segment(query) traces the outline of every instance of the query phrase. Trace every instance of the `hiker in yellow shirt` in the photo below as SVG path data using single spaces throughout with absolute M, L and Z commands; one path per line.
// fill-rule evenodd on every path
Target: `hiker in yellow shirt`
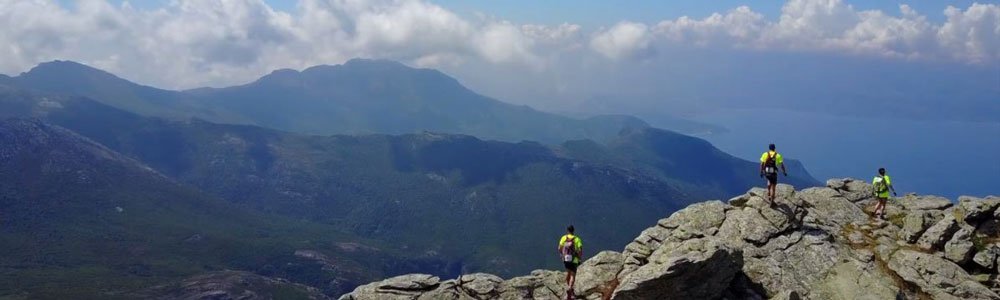
M 781 154 L 776 152 L 776 148 L 774 144 L 769 144 L 769 151 L 763 153 L 760 159 L 760 177 L 766 177 L 768 184 L 767 188 L 769 200 L 773 201 L 775 197 L 775 193 L 778 175 L 778 167 L 779 165 L 784 176 L 788 176 Z
M 874 177 L 872 183 L 873 193 L 877 200 L 878 201 L 875 208 L 875 216 L 884 219 L 885 217 L 885 206 L 888 199 L 890 190 L 892 191 L 893 197 L 897 195 L 892 185 L 890 177 L 886 174 L 886 170 L 883 168 L 878 168 L 878 175 Z
M 566 281 L 570 292 L 573 290 L 575 282 L 575 277 L 583 252 L 582 240 L 574 234 L 574 226 L 570 224 L 567 228 L 567 234 L 566 234 L 560 238 L 558 248 L 561 258 L 567 271 Z

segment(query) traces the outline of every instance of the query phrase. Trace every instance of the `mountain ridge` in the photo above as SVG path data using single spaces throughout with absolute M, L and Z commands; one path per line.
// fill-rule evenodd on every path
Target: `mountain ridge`
M 142 115 L 179 120 L 195 117 L 219 123 L 250 124 L 289 131 L 317 134 L 410 133 L 426 130 L 468 134 L 484 138 L 508 141 L 533 140 L 551 144 L 573 139 L 589 138 L 601 141 L 615 136 L 620 129 L 635 127 L 649 127 L 647 123 L 636 117 L 620 115 L 612 117 L 597 116 L 578 118 L 540 111 L 527 106 L 510 104 L 478 94 L 461 85 L 457 80 L 435 69 L 413 68 L 391 60 L 353 59 L 339 65 L 318 65 L 301 70 L 279 69 L 245 84 L 219 88 L 197 88 L 179 91 L 167 90 L 134 83 L 105 71 L 71 61 L 55 61 L 41 64 L 17 76 L 0 80 L 22 88 L 67 95 L 85 96 L 106 104 Z M 695 126 L 687 122 L 676 129 L 702 132 Z M 449 103 L 449 105 L 430 105 L 434 103 Z M 316 81 L 323 78 L 336 80 Z

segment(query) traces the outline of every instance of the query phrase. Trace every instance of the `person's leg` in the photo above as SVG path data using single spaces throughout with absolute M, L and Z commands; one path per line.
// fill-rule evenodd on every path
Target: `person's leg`
M 885 214 L 887 198 L 881 198 L 879 199 L 880 213 L 881 217 L 883 217 L 884 219 Z
M 768 176 L 767 174 L 768 184 L 768 190 L 769 200 L 773 201 L 776 197 L 776 189 L 777 181 L 776 174 L 774 175 L 769 174 Z
M 876 198 L 877 202 L 876 201 L 874 212 L 873 212 L 875 217 L 879 217 L 880 214 L 883 209 L 883 203 L 880 198 Z
M 571 290 L 572 292 L 574 284 L 576 284 L 576 271 L 569 271 L 569 290 Z

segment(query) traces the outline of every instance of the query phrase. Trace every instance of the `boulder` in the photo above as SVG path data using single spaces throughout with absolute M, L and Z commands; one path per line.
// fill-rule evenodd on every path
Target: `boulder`
M 780 229 L 763 217 L 756 208 L 749 207 L 740 208 L 729 210 L 726 214 L 726 221 L 720 226 L 718 236 L 725 238 L 730 245 L 737 246 L 743 244 L 743 241 L 761 245 L 766 243 L 771 237 L 779 233 Z
M 899 233 L 899 238 L 908 243 L 915 243 L 927 229 L 939 220 L 935 220 L 932 214 L 927 211 L 912 211 L 911 213 L 907 214 L 903 221 L 903 226 Z
M 718 231 L 718 227 L 722 224 L 726 217 L 725 213 L 726 205 L 720 201 L 708 201 L 706 202 L 696 203 L 676 212 L 669 217 L 658 224 L 664 227 L 672 230 L 671 235 L 680 240 L 713 235 Z
M 846 188 L 846 183 L 844 179 L 830 179 L 826 181 L 826 186 L 831 189 L 836 190 L 845 190 Z
M 945 257 L 954 262 L 961 265 L 965 264 L 971 260 L 974 253 L 974 246 L 971 237 L 973 233 L 973 229 L 969 228 L 962 228 L 955 233 L 949 241 L 945 244 L 944 249 Z
M 862 180 L 850 178 L 841 179 L 844 183 L 842 188 L 836 190 L 841 193 L 842 197 L 852 202 L 856 202 L 873 197 L 872 189 L 871 185 Z
M 565 273 L 561 272 L 545 270 L 535 270 L 528 276 L 515 277 L 504 282 L 500 299 L 506 300 L 539 299 L 564 299 L 566 296 L 566 291 L 568 287 L 565 283 Z
M 945 198 L 936 196 L 925 196 L 907 195 L 898 201 L 908 210 L 942 210 L 953 206 L 953 203 L 949 200 Z
M 612 299 L 628 300 L 633 299 L 716 299 L 720 297 L 740 270 L 742 263 L 742 253 L 728 248 L 712 248 L 705 251 L 694 251 L 678 257 L 673 258 L 663 264 L 651 263 L 640 268 L 626 276 L 614 293 Z
M 831 237 L 820 232 L 785 234 L 774 238 L 766 245 L 760 248 L 749 246 L 744 249 L 744 264 L 743 271 L 747 277 L 770 293 L 788 290 L 796 291 L 801 295 L 805 296 L 820 282 L 825 278 L 833 267 L 847 255 L 847 249 L 833 244 Z
M 587 260 L 579 267 L 576 280 L 576 294 L 588 296 L 594 294 L 602 296 L 604 291 L 613 286 L 617 275 L 622 269 L 624 262 L 624 257 L 621 253 L 610 251 L 602 251 L 595 256 Z
M 963 299 L 1000 299 L 998 295 L 978 282 L 960 267 L 954 263 L 938 257 L 932 254 L 928 254 L 916 251 L 903 249 L 895 252 L 888 263 L 888 267 L 905 281 L 917 286 L 923 291 L 931 295 L 935 298 L 952 298 L 957 297 Z
M 965 213 L 964 221 L 970 224 L 976 224 L 981 221 L 989 218 L 993 216 L 998 206 L 1000 206 L 1000 198 L 996 198 L 990 197 L 985 199 L 966 196 L 958 197 L 959 203 L 958 207 Z
M 953 214 L 946 214 L 944 218 L 939 221 L 925 231 L 918 241 L 917 245 L 921 248 L 927 250 L 940 250 L 955 232 L 959 230 L 959 226 Z
M 996 244 L 992 244 L 987 246 L 983 249 L 979 251 L 974 255 L 973 260 L 976 264 L 986 269 L 990 270 L 994 269 L 996 265 L 997 257 L 1000 256 L 1000 245 Z
M 423 274 L 408 274 L 387 279 L 380 282 L 372 283 L 358 287 L 352 292 L 340 297 L 341 300 L 350 300 L 381 299 L 391 300 L 398 299 L 415 299 L 422 294 L 432 291 L 440 285 L 440 278 L 431 275 Z
M 828 230 L 835 230 L 849 224 L 857 222 L 867 222 L 867 217 L 860 207 L 842 197 L 835 190 L 828 188 L 810 188 L 797 193 L 804 202 L 808 211 L 803 222 Z

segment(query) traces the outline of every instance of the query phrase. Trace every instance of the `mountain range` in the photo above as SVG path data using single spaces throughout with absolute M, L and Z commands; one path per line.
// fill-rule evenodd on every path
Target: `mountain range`
M 1 80 L 25 89 L 86 97 L 116 107 L 143 115 L 182 120 L 193 117 L 219 123 L 255 125 L 287 131 L 314 134 L 406 134 L 422 130 L 466 134 L 484 138 L 516 142 L 523 140 L 556 143 L 572 139 L 589 139 L 602 140 L 615 136 L 622 128 L 649 127 L 644 121 L 628 116 L 601 116 L 579 119 L 538 111 L 526 106 L 516 106 L 480 95 L 464 87 L 456 80 L 436 70 L 411 68 L 393 61 L 354 59 L 340 65 L 321 65 L 298 71 L 285 69 L 276 71 L 248 84 L 223 88 L 201 88 L 183 91 L 165 90 L 133 83 L 107 72 L 71 61 L 55 61 L 41 64 L 27 72 Z
M 258 276 L 281 277 L 335 296 L 373 278 L 416 271 L 448 276 L 483 270 L 501 274 L 517 274 L 540 266 L 555 267 L 549 256 L 551 240 L 570 222 L 585 230 L 589 249 L 615 249 L 631 241 L 628 233 L 640 230 L 648 223 L 699 199 L 726 197 L 760 184 L 755 163 L 732 157 L 701 139 L 650 127 L 631 117 L 604 117 L 580 120 L 509 105 L 473 93 L 437 71 L 409 68 L 394 62 L 355 60 L 341 66 L 320 66 L 300 72 L 279 70 L 249 85 L 228 88 L 167 91 L 130 83 L 113 75 L 70 62 L 46 63 L 18 77 L 0 77 L 0 128 L 7 132 L 0 171 L 10 177 L 0 195 L 15 218 L 6 218 L 2 237 L 13 253 L 1 267 L 14 285 L 0 288 L 0 294 L 39 295 L 49 284 L 72 283 L 80 287 L 65 294 L 124 295 L 144 286 L 227 269 L 247 271 Z M 795 186 L 818 185 L 799 163 L 788 159 L 792 176 L 786 179 Z M 114 234 L 143 240 L 141 247 L 115 241 Z M 108 217 L 137 214 L 134 223 L 113 223 Z M 49 249 L 53 255 L 32 261 L 32 250 Z M 101 177 L 104 184 L 64 182 Z M 203 252 L 187 249 L 187 240 L 195 240 Z M 114 252 L 122 255 L 103 256 L 109 246 Z M 354 135 L 314 135 L 346 132 Z M 148 252 L 126 252 L 138 247 Z

